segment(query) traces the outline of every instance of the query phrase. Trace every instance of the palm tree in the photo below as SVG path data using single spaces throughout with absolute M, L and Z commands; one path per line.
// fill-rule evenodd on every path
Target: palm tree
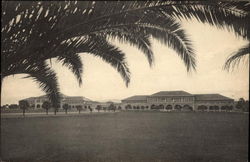
M 83 108 L 83 106 L 81 105 L 76 105 L 76 107 L 80 115 L 80 112 Z
M 97 105 L 96 110 L 99 112 L 101 109 L 102 108 L 101 105 Z
M 65 111 L 65 113 L 66 115 L 69 108 L 69 105 L 67 104 L 63 104 L 63 108 Z
M 56 113 L 57 113 L 59 108 L 61 107 L 60 104 L 55 104 L 55 106 L 53 106 L 54 110 L 54 115 L 56 115 Z
M 47 101 L 43 102 L 42 107 L 42 108 L 46 110 L 46 114 L 48 115 L 48 111 L 51 107 L 51 106 L 50 102 Z
M 247 19 L 249 3 L 245 2 L 237 2 L 195 1 L 176 2 L 174 1 L 115 1 L 111 2 L 91 1 L 68 1 L 64 2 L 44 1 L 23 2 L 7 1 L 3 1 L 2 4 L 2 58 L 2 78 L 11 75 L 23 73 L 29 78 L 34 79 L 46 93 L 54 106 L 58 104 L 60 100 L 59 91 L 56 74 L 48 65 L 47 61 L 54 58 L 61 62 L 71 70 L 77 78 L 80 86 L 82 82 L 82 62 L 79 55 L 83 53 L 88 53 L 101 58 L 106 62 L 112 65 L 121 75 L 127 86 L 130 81 L 130 72 L 125 59 L 125 54 L 108 41 L 111 39 L 117 39 L 136 47 L 146 55 L 150 65 L 152 65 L 154 60 L 150 39 L 151 37 L 158 40 L 176 51 L 183 61 L 188 71 L 195 70 L 195 57 L 191 42 L 188 38 L 179 21 L 184 18 L 190 20 L 194 18 L 203 23 L 207 23 L 232 30 L 238 35 L 246 38 L 248 24 L 245 23 Z
M 20 100 L 22 101 L 19 101 L 19 106 L 21 110 L 22 108 L 23 112 L 23 116 L 25 116 L 25 112 L 27 108 L 28 110 L 29 105 L 28 101 L 24 100 Z
M 88 108 L 92 114 L 93 108 L 92 110 L 91 106 L 88 106 Z
M 108 108 L 109 110 L 113 110 L 115 113 L 116 107 L 113 103 L 111 103 Z

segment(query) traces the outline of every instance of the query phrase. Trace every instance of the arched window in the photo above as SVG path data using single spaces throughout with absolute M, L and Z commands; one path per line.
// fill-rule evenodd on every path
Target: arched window
M 218 111 L 219 110 L 219 106 L 215 105 L 214 108 L 215 111 Z
M 214 106 L 209 106 L 209 110 L 214 110 Z
M 194 109 L 189 105 L 188 106 L 187 104 L 183 106 L 183 110 L 190 111 Z
M 166 110 L 172 110 L 173 109 L 172 105 L 167 105 L 166 108 Z
M 226 110 L 226 106 L 221 106 L 221 110 Z
M 232 105 L 228 107 L 228 110 L 231 110 L 229 111 L 233 110 L 233 106 Z
M 182 107 L 179 105 L 175 105 L 175 110 L 181 110 Z
M 200 105 L 199 107 L 198 105 L 198 110 L 200 111 L 204 111 L 208 109 L 208 107 L 204 105 Z
M 153 105 L 151 105 L 151 109 L 153 110 L 157 108 L 156 107 L 153 103 Z
M 129 104 L 125 106 L 125 109 L 132 109 L 132 106 Z
M 164 108 L 164 104 L 163 106 L 162 104 L 158 106 L 158 109 L 163 110 Z

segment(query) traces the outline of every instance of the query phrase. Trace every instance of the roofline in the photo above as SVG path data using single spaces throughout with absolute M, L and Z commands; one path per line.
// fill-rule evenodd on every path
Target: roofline
M 220 94 L 218 93 L 211 93 L 207 94 L 194 94 L 194 96 L 203 95 L 219 95 L 224 97 L 228 99 L 222 99 L 225 100 L 234 100 L 234 99 Z

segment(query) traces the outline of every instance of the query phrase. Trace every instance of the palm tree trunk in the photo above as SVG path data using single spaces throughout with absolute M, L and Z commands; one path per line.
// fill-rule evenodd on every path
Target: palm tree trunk
M 80 109 L 78 110 L 79 112 L 80 115 Z
M 56 115 L 56 110 L 54 110 L 54 115 Z
M 65 113 L 67 114 L 67 109 L 65 109 Z
M 23 116 L 25 116 L 25 109 L 23 109 Z
M 46 109 L 46 115 L 48 115 L 48 109 Z

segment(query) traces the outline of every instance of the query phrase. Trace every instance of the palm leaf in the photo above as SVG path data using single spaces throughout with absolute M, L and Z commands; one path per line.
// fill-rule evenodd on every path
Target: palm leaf
M 229 70 L 230 70 L 231 67 L 232 71 L 236 66 L 238 66 L 240 62 L 244 57 L 248 57 L 249 60 L 250 48 L 250 44 L 248 44 L 244 46 L 235 52 L 233 52 L 233 54 L 229 57 L 225 63 L 224 68 L 224 69 Z
M 56 58 L 60 61 L 62 61 L 62 65 L 67 66 L 72 72 L 76 77 L 80 86 L 82 83 L 82 79 L 83 65 L 81 59 L 78 54 L 74 53 L 71 53 L 67 52 L 66 54 L 60 55 Z
M 136 47 L 144 53 L 148 60 L 150 67 L 154 62 L 154 57 L 153 53 L 151 49 L 151 43 L 149 39 L 150 37 L 149 35 L 143 34 L 139 32 L 135 32 L 129 28 L 125 27 L 122 27 L 118 28 L 113 28 L 110 30 L 102 30 L 95 34 L 101 36 L 106 36 L 106 37 L 108 40 L 112 40 L 117 38 L 120 42 L 129 44 L 132 46 Z
M 99 57 L 104 61 L 108 63 L 118 71 L 123 79 L 127 87 L 130 81 L 130 72 L 128 66 L 126 62 L 125 54 L 116 47 L 115 47 L 106 41 L 106 39 L 101 37 L 95 36 L 90 36 L 90 38 L 88 42 L 84 45 L 86 47 L 86 44 L 88 44 L 89 48 L 82 48 L 81 49 L 82 52 L 87 52 L 92 54 L 95 56 Z
M 90 36 L 77 37 L 64 41 L 63 44 L 67 44 L 67 46 L 71 46 L 74 47 L 76 53 L 89 53 L 95 56 L 99 57 L 104 61 L 108 63 L 118 71 L 125 82 L 127 87 L 130 81 L 130 72 L 127 64 L 125 60 L 125 54 L 116 47 L 109 43 L 104 37 L 93 35 L 88 35 Z
M 182 2 L 174 1 L 152 1 L 154 2 L 147 1 L 143 2 L 137 1 L 130 2 L 124 1 L 126 2 L 110 2 L 109 5 L 104 5 L 104 2 L 97 2 L 93 5 L 93 9 L 91 13 L 93 17 L 84 18 L 84 21 L 78 21 L 76 24 L 66 27 L 62 32 L 71 30 L 83 26 L 87 26 L 98 22 L 102 22 L 108 19 L 114 19 L 118 20 L 117 17 L 121 17 L 126 18 L 127 14 L 132 14 L 136 16 L 149 11 L 157 11 L 161 10 L 163 12 L 167 15 L 180 19 L 186 19 L 190 20 L 194 18 L 201 22 L 210 24 L 216 26 L 220 28 L 226 28 L 230 30 L 234 30 L 238 34 L 245 37 L 247 32 L 247 27 L 246 23 L 249 18 L 247 18 L 249 14 L 249 8 L 250 4 L 247 2 L 227 2 L 205 1 L 180 1 Z M 97 5 L 102 5 L 102 10 L 95 9 L 95 6 L 99 6 Z M 110 21 L 105 21 L 108 23 Z
M 23 73 L 28 74 L 28 76 L 24 78 L 30 78 L 32 79 L 39 84 L 39 87 L 45 92 L 55 108 L 60 102 L 60 98 L 58 84 L 56 75 L 54 71 L 50 69 L 50 68 L 47 64 L 43 63 L 42 63 L 34 67 L 32 67 L 24 69 L 19 71 L 19 73 Z

